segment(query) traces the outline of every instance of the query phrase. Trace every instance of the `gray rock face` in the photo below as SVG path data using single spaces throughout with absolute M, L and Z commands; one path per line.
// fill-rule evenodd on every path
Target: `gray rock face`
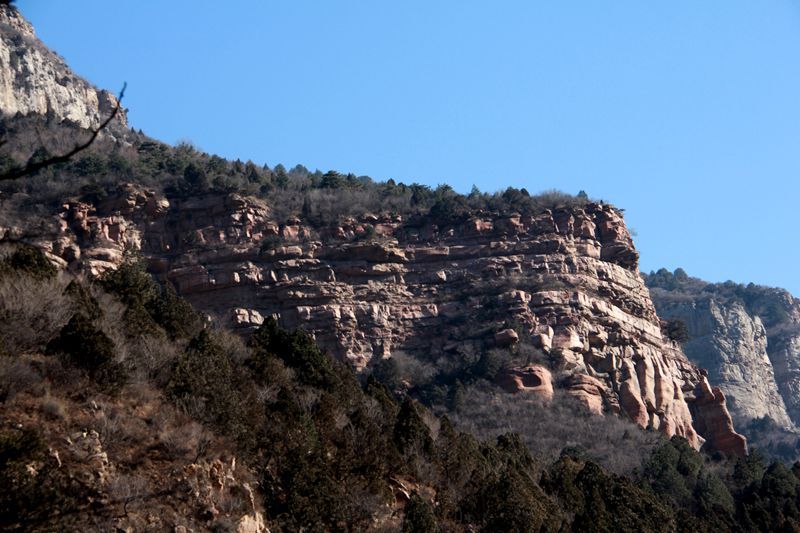
M 781 333 L 774 336 L 773 344 L 770 350 L 770 355 L 774 367 L 779 389 L 785 401 L 789 415 L 796 424 L 800 424 L 800 329 L 796 325 L 791 332 Z
M 685 301 L 671 301 L 667 298 L 654 296 L 659 314 L 664 317 L 681 319 L 688 325 L 690 339 L 684 346 L 684 352 L 696 364 L 708 370 L 710 382 L 718 384 L 728 399 L 730 411 L 738 424 L 743 424 L 753 419 L 768 416 L 784 427 L 792 425 L 785 403 L 780 393 L 773 368 L 767 350 L 768 342 L 766 330 L 760 317 L 751 315 L 740 302 L 723 303 L 708 295 L 702 295 L 698 299 Z
M 785 290 L 750 285 L 710 284 L 697 279 L 676 277 L 664 270 L 646 277 L 653 301 L 661 318 L 679 318 L 688 325 L 690 339 L 684 346 L 685 353 L 693 362 L 708 370 L 710 381 L 717 383 L 728 398 L 730 410 L 738 426 L 745 426 L 750 420 L 767 416 L 783 427 L 794 430 L 800 422 L 800 300 L 794 298 Z
M 748 309 L 762 319 L 766 329 L 768 340 L 767 351 L 773 367 L 778 387 L 786 405 L 789 415 L 796 425 L 800 426 L 800 299 L 795 298 L 787 291 L 778 288 L 752 287 L 748 286 Z
M 85 128 L 97 126 L 116 106 L 117 98 L 107 91 L 98 89 L 74 74 L 59 56 L 48 49 L 36 38 L 33 27 L 19 15 L 15 8 L 0 4 L 0 112 L 7 115 L 23 114 L 54 114 L 57 118 L 74 122 Z M 122 126 L 127 123 L 123 112 L 116 117 Z

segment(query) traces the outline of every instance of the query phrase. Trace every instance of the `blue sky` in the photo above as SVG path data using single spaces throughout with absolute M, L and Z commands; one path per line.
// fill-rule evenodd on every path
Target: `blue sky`
M 76 72 L 101 87 L 116 91 L 127 80 L 126 104 L 132 125 L 165 142 L 189 140 L 205 151 L 259 163 L 307 166 L 429 184 L 448 183 L 460 191 L 524 187 L 532 192 L 555 188 L 574 193 L 581 190 L 626 209 L 626 221 L 636 232 L 642 270 L 679 267 L 710 281 L 731 280 L 781 286 L 800 296 L 800 249 L 797 236 L 800 163 L 800 2 L 786 0 L 558 1 L 308 1 L 172 1 L 19 0 L 17 6 L 34 24 L 40 37 L 67 60 Z

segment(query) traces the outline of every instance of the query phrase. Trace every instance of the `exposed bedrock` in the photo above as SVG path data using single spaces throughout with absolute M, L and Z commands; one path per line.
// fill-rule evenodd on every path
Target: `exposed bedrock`
M 230 193 L 169 200 L 132 185 L 122 185 L 120 194 L 97 206 L 72 202 L 63 206 L 56 235 L 39 243 L 67 268 L 97 275 L 119 263 L 126 248 L 140 247 L 155 273 L 173 282 L 181 294 L 198 307 L 243 329 L 257 327 L 267 316 L 275 316 L 284 327 L 308 330 L 332 355 L 360 369 L 399 350 L 430 361 L 442 354 L 457 354 L 465 348 L 513 347 L 523 338 L 546 354 L 566 391 L 595 412 L 624 413 L 640 426 L 683 436 L 698 448 L 707 438 L 715 448 L 734 453 L 742 451 L 731 425 L 719 422 L 729 418 L 723 397 L 709 403 L 702 372 L 672 343 L 663 338 L 658 317 L 637 269 L 638 255 L 619 211 L 607 204 L 546 210 L 535 216 L 481 214 L 457 225 L 440 228 L 425 217 L 408 221 L 397 215 L 365 215 L 328 228 L 311 228 L 298 219 L 274 220 L 267 202 Z M 510 377 L 506 387 L 529 388 L 531 368 Z M 364 241 L 365 226 L 374 228 L 373 237 Z M 703 401 L 693 416 L 691 405 Z

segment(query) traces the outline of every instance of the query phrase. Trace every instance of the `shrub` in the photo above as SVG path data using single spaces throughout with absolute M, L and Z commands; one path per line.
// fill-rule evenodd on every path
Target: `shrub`
M 66 285 L 64 277 L 56 277 L 47 279 L 35 278 L 24 274 L 22 275 L 0 276 L 0 335 L 7 351 L 13 355 L 43 351 L 50 340 L 57 335 L 62 326 L 69 320 L 74 313 L 72 301 L 63 293 Z
M 25 274 L 31 277 L 39 279 L 46 279 L 55 277 L 58 271 L 56 267 L 51 263 L 40 249 L 32 246 L 22 246 L 18 248 L 0 264 L 0 273 L 4 270 Z
M 192 417 L 210 425 L 224 434 L 235 437 L 244 445 L 252 446 L 254 427 L 258 424 L 259 418 L 253 414 L 249 401 L 249 387 L 243 382 L 226 354 L 208 330 L 203 330 L 191 340 L 184 354 L 175 362 L 166 387 L 167 395 Z
M 403 533 L 435 533 L 439 530 L 437 524 L 434 512 L 430 504 L 419 496 L 416 491 L 412 493 L 410 500 L 407 503 L 405 509 L 405 515 L 402 528 Z
M 103 287 L 108 291 L 118 296 L 127 307 L 125 314 L 126 329 L 133 335 L 144 333 L 155 334 L 162 328 L 171 338 L 184 338 L 196 335 L 202 326 L 201 316 L 182 298 L 178 296 L 172 286 L 168 285 L 161 287 L 147 272 L 143 261 L 138 258 L 130 257 L 115 270 L 108 272 L 101 282 Z
M 668 319 L 663 322 L 663 332 L 671 341 L 682 344 L 688 341 L 690 337 L 688 328 L 686 324 L 683 320 L 676 318 Z
M 102 317 L 102 311 L 97 300 L 83 284 L 73 280 L 67 286 L 63 293 L 72 300 L 75 310 L 92 320 L 96 320 Z
M 203 326 L 203 321 L 200 314 L 185 300 L 179 296 L 171 285 L 165 285 L 161 290 L 159 295 L 147 304 L 146 309 L 155 323 L 162 327 L 171 338 L 185 338 L 195 336 Z
M 92 321 L 81 313 L 76 313 L 61 330 L 58 336 L 48 344 L 47 352 L 51 354 L 63 353 L 72 364 L 88 372 L 91 377 L 101 384 L 116 387 L 124 383 L 127 379 L 127 374 L 121 364 L 114 359 L 115 349 L 114 344 L 108 336 L 101 330 L 95 327 Z
M 38 371 L 33 368 L 28 361 L 8 356 L 0 355 L 0 404 L 12 400 L 16 394 L 36 389 L 42 381 L 42 377 Z
M 314 342 L 312 338 L 302 331 L 289 332 L 280 328 L 274 318 L 268 317 L 251 338 L 251 346 L 254 350 L 253 356 L 249 363 L 252 368 L 259 368 L 268 357 L 277 357 L 296 372 L 299 380 L 305 384 L 318 386 L 332 383 L 334 377 L 332 371 L 332 361 L 320 349 Z
M 69 478 L 67 473 L 47 462 L 45 454 L 47 447 L 43 438 L 36 430 L 29 428 L 0 430 L 0 486 L 4 488 L 0 493 L 0 530 L 74 530 L 70 525 L 70 520 L 75 518 L 74 513 L 78 508 L 78 501 L 91 495 L 86 487 L 80 485 Z
M 128 257 L 117 269 L 108 271 L 101 281 L 101 284 L 105 290 L 118 296 L 123 303 L 129 306 L 136 305 L 145 306 L 158 296 L 159 288 L 157 284 L 147 272 L 142 260 L 135 257 Z
M 431 456 L 433 449 L 433 441 L 430 435 L 430 431 L 421 418 L 414 403 L 410 398 L 406 398 L 403 402 L 397 416 L 393 432 L 394 442 L 400 452 L 404 454 L 424 454 L 424 456 Z
M 734 503 L 730 492 L 716 475 L 705 468 L 702 456 L 688 444 L 686 440 L 675 435 L 670 441 L 655 449 L 642 468 L 642 478 L 657 495 L 690 512 L 707 516 L 716 506 L 730 513 L 734 512 Z

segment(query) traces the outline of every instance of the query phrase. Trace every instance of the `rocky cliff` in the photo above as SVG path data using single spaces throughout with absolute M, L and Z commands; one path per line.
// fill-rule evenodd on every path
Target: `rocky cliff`
M 120 264 L 126 251 L 139 249 L 155 273 L 169 281 L 197 307 L 246 331 L 275 315 L 284 327 L 308 330 L 330 354 L 362 370 L 401 351 L 430 364 L 496 348 L 514 349 L 522 344 L 540 350 L 543 357 L 533 365 L 512 370 L 505 380 L 506 386 L 548 398 L 553 386 L 561 387 L 598 413 L 620 413 L 642 426 L 685 437 L 694 445 L 743 455 L 746 441 L 734 431 L 722 391 L 710 385 L 704 373 L 661 333 L 660 322 L 638 270 L 638 256 L 619 210 L 604 204 L 576 202 L 518 213 L 511 210 L 472 210 L 444 222 L 426 211 L 363 213 L 328 224 L 277 215 L 268 193 L 259 198 L 235 193 L 184 191 L 170 195 L 128 182 L 92 199 L 65 199 L 58 209 L 38 204 L 42 219 L 36 228 L 8 225 L 0 230 L 0 236 L 37 243 L 62 267 L 96 276 Z M 29 26 L 6 7 L 2 7 L 3 48 L 10 58 L 2 66 L 4 80 L 3 113 L 53 113 L 85 126 L 95 123 L 102 107 L 97 91 L 70 73 L 59 59 L 36 41 Z
M 659 320 L 637 268 L 638 256 L 618 209 L 598 204 L 550 209 L 533 216 L 480 213 L 461 223 L 440 227 L 427 216 L 367 215 L 330 227 L 312 227 L 297 218 L 282 222 L 273 218 L 267 201 L 228 193 L 168 199 L 129 183 L 99 205 L 78 202 L 64 203 L 58 217 L 57 233 L 39 241 L 64 267 L 97 275 L 121 262 L 125 249 L 140 248 L 154 271 L 174 284 L 194 305 L 243 329 L 256 327 L 268 316 L 277 316 L 283 326 L 308 330 L 334 356 L 361 370 L 399 350 L 426 361 L 494 347 L 510 347 L 524 340 L 545 352 L 558 382 L 595 412 L 623 413 L 639 425 L 686 437 L 695 447 L 707 439 L 710 447 L 743 454 L 745 441 L 733 431 L 721 391 L 710 386 L 703 372 L 661 334 Z
M 681 270 L 673 274 L 663 270 L 646 277 L 659 315 L 684 321 L 688 325 L 689 339 L 684 346 L 685 353 L 694 362 L 708 369 L 710 379 L 718 384 L 728 397 L 732 414 L 738 425 L 744 425 L 754 419 L 768 417 L 781 426 L 794 430 L 800 419 L 800 302 L 784 290 L 750 285 L 739 285 L 731 283 L 711 284 L 686 276 Z
M 81 78 L 75 75 L 60 57 L 46 47 L 36 38 L 33 27 L 12 7 L 0 4 L 0 110 L 5 115 L 51 114 L 61 120 L 71 121 L 85 128 L 97 126 L 116 106 L 117 101 L 113 94 L 96 88 Z M 119 113 L 117 121 L 125 126 L 125 113 Z

